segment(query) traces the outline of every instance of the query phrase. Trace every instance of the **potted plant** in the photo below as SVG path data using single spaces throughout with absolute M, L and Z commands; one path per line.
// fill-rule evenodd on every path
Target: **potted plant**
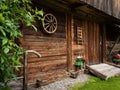
M 78 56 L 76 59 L 74 64 L 76 68 L 76 70 L 84 68 L 86 63 L 88 60 L 88 58 L 86 56 L 85 58 L 81 56 Z
M 119 50 L 117 54 L 116 52 L 113 56 L 113 57 L 112 61 L 117 64 L 120 62 L 120 52 Z
M 75 61 L 74 65 L 75 67 L 75 72 L 74 70 L 70 72 L 70 77 L 74 78 L 78 78 L 77 77 L 79 73 L 79 71 L 77 70 L 84 68 L 86 63 L 88 60 L 88 58 L 87 57 L 83 58 L 83 56 L 78 56 Z

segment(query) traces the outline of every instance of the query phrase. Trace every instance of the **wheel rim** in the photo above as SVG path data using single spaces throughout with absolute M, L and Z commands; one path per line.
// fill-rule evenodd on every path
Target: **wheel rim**
M 44 22 L 43 27 L 46 32 L 50 34 L 54 33 L 57 29 L 57 20 L 55 16 L 53 14 L 49 13 L 47 14 L 42 18 L 44 18 Z

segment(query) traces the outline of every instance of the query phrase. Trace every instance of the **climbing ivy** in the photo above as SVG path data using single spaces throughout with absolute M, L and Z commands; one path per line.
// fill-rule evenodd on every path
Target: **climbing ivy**
M 15 42 L 15 40 L 21 37 L 22 35 L 19 29 L 20 29 L 20 23 L 23 22 L 27 26 L 33 27 L 36 31 L 38 29 L 31 23 L 35 22 L 35 18 L 37 18 L 42 21 L 43 12 L 42 10 L 32 9 L 32 4 L 31 0 L 0 0 L 0 82 L 4 83 L 4 85 L 7 85 L 7 82 L 16 77 L 14 72 L 13 69 L 14 67 L 17 71 L 19 69 L 15 66 L 21 65 L 20 61 L 22 58 L 22 56 L 21 56 L 24 52 L 24 50 L 19 46 Z

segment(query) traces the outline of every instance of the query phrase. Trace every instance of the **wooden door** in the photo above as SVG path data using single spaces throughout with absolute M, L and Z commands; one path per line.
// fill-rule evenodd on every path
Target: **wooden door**
M 99 24 L 98 24 L 94 22 L 88 22 L 88 29 L 87 27 L 88 31 L 88 52 L 89 64 L 96 64 L 101 62 L 101 59 L 100 61 L 101 58 L 100 59 L 101 54 L 101 48 L 102 42 L 100 40 L 100 33 Z

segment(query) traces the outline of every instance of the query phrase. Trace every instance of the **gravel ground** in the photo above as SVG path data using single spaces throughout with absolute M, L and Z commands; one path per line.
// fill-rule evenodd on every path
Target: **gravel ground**
M 85 74 L 79 74 L 77 78 L 75 79 L 69 77 L 60 81 L 57 81 L 53 83 L 52 83 L 45 86 L 41 86 L 43 87 L 36 89 L 39 90 L 66 90 L 71 87 L 78 83 L 79 82 L 83 82 L 87 81 L 89 76 Z
M 49 84 L 45 86 L 40 87 L 42 88 L 37 88 L 37 89 L 31 86 L 28 86 L 28 90 L 66 90 L 71 87 L 72 87 L 79 82 L 86 82 L 88 79 L 89 75 L 82 73 L 80 73 L 77 77 L 76 79 L 68 77 L 59 81 L 57 81 L 53 83 Z M 12 89 L 13 90 L 22 90 L 23 86 L 22 82 L 11 81 L 9 84 L 9 85 Z

